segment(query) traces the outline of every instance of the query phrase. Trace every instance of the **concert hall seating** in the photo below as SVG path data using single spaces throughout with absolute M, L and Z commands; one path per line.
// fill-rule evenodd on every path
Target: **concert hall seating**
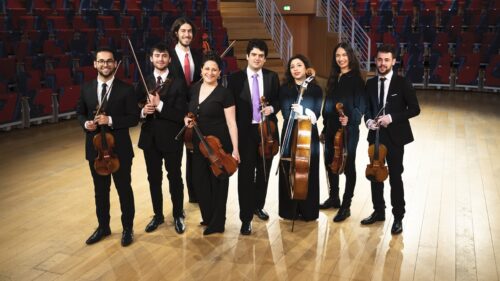
M 458 85 L 468 89 L 482 87 L 497 87 L 500 76 L 499 64 L 493 59 L 500 54 L 500 1 L 486 0 L 432 0 L 410 1 L 394 0 L 388 1 L 366 0 L 342 1 L 350 8 L 371 39 L 371 55 L 375 56 L 376 46 L 382 43 L 391 43 L 398 47 L 398 60 L 403 68 L 403 72 L 417 85 L 422 83 L 424 73 L 429 73 L 429 83 L 442 86 Z
M 167 0 L 163 1 L 151 0 L 142 1 L 132 0 L 57 0 L 53 1 L 39 0 L 20 1 L 2 0 L 0 4 L 0 97 L 0 125 L 21 120 L 21 98 L 27 100 L 31 110 L 30 119 L 49 116 L 53 113 L 52 96 L 55 92 L 58 96 L 60 113 L 71 114 L 75 109 L 81 84 L 95 78 L 96 72 L 93 66 L 92 52 L 99 46 L 108 45 L 116 50 L 118 59 L 123 61 L 116 76 L 137 85 L 139 77 L 128 46 L 127 37 L 131 39 L 141 63 L 141 68 L 146 76 L 151 72 L 151 66 L 147 56 L 148 47 L 162 40 L 172 45 L 170 27 L 174 20 L 181 15 L 187 15 L 193 20 L 199 29 L 191 45 L 196 48 L 201 48 L 201 36 L 205 31 L 208 35 L 212 48 L 221 53 L 228 45 L 227 32 L 223 27 L 216 0 L 202 0 L 206 9 L 202 11 L 197 1 Z M 226 73 L 234 71 L 238 68 L 235 58 L 228 55 L 225 59 Z

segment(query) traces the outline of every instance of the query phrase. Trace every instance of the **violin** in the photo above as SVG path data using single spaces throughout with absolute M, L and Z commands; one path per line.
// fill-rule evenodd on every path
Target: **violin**
M 278 140 L 274 139 L 274 136 L 277 128 L 275 123 L 268 119 L 266 117 L 262 112 L 261 121 L 259 124 L 259 132 L 261 136 L 261 144 L 259 147 L 259 156 L 260 156 L 266 159 L 270 159 L 279 152 L 279 145 Z M 261 108 L 267 107 L 268 103 L 263 95 L 260 99 L 261 104 Z
M 113 149 L 115 144 L 114 138 L 112 134 L 106 131 L 105 126 L 101 126 L 100 133 L 95 135 L 93 139 L 93 143 L 96 150 L 97 150 L 98 154 L 94 161 L 94 167 L 98 175 L 106 176 L 116 172 L 120 168 L 120 163 L 117 155 L 113 153 Z
M 235 173 L 238 167 L 238 161 L 230 154 L 225 152 L 220 141 L 217 137 L 209 135 L 210 136 L 204 136 L 199 129 L 196 123 L 194 114 L 190 112 L 187 116 L 192 119 L 193 128 L 197 135 L 200 140 L 199 147 L 200 151 L 204 157 L 208 159 L 210 163 L 210 167 L 213 173 L 216 177 L 223 176 L 228 177 Z
M 347 131 L 343 125 L 338 129 L 335 135 L 334 140 L 334 156 L 331 164 L 329 165 L 332 172 L 339 175 L 343 173 L 345 168 L 348 153 L 347 148 Z M 344 117 L 345 115 L 343 109 L 343 103 L 336 103 L 336 109 L 340 117 Z
M 388 169 L 385 164 L 385 160 L 387 152 L 385 145 L 379 143 L 379 127 L 376 131 L 375 143 L 370 145 L 368 149 L 368 152 L 370 160 L 370 164 L 367 165 L 365 173 L 367 179 L 373 182 L 383 182 L 388 176 Z

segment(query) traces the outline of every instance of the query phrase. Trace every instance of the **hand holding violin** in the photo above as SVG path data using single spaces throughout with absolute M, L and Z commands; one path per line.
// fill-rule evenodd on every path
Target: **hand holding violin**
M 193 118 L 186 116 L 184 118 L 184 123 L 187 128 L 193 128 L 194 124 L 193 122 Z
M 268 116 L 273 113 L 273 109 L 272 106 L 266 106 L 260 111 L 266 116 Z
M 383 115 L 378 118 L 377 119 L 377 124 L 380 125 L 381 125 L 386 128 L 391 122 L 392 124 L 392 119 L 390 115 Z
M 339 120 L 342 126 L 346 126 L 348 122 L 348 117 L 345 115 L 342 116 L 341 117 L 340 115 Z
M 92 120 L 88 120 L 90 121 L 86 121 L 85 125 L 85 129 L 89 131 L 95 131 L 97 128 L 97 124 Z
M 98 124 L 99 125 L 108 125 L 109 123 L 109 117 L 103 112 L 95 117 L 94 122 Z

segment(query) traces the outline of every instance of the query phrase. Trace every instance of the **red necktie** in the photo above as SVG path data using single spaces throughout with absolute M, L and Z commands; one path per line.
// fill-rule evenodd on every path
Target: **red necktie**
M 184 61 L 184 73 L 187 84 L 189 86 L 191 82 L 190 64 L 189 57 L 189 53 L 186 53 Z

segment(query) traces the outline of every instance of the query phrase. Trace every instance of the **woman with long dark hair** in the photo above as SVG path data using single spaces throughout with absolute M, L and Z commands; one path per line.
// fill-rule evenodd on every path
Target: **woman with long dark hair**
M 336 223 L 344 220 L 350 216 L 350 207 L 354 191 L 356 180 L 356 173 L 355 164 L 356 150 L 359 138 L 359 125 L 362 117 L 365 111 L 366 103 L 366 97 L 364 89 L 365 83 L 361 76 L 359 64 L 358 60 L 352 47 L 348 43 L 341 42 L 334 48 L 331 71 L 328 81 L 327 88 L 327 94 L 324 107 L 322 112 L 323 116 L 324 128 L 321 135 L 325 142 L 325 148 L 324 157 L 327 168 L 329 187 L 329 197 L 324 203 L 320 205 L 320 209 L 336 208 L 340 208 L 334 219 Z M 347 136 L 347 155 L 344 172 L 346 177 L 345 189 L 342 202 L 340 204 L 339 193 L 339 174 L 334 174 L 330 168 L 335 152 L 334 145 L 335 133 L 344 125 Z M 343 107 L 344 117 L 340 116 L 336 109 L 337 103 L 342 103 Z

